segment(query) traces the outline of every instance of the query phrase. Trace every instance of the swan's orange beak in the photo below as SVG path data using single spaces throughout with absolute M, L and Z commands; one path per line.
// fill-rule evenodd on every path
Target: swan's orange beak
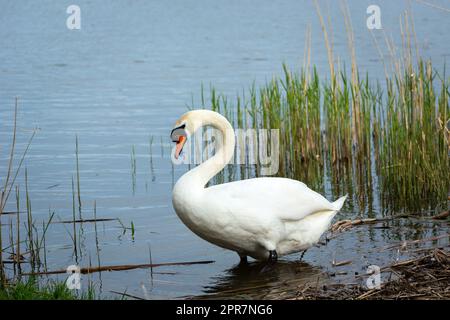
M 184 136 L 180 136 L 177 143 L 176 143 L 175 158 L 176 159 L 178 159 L 179 156 L 182 151 L 184 145 L 186 141 L 186 137 Z

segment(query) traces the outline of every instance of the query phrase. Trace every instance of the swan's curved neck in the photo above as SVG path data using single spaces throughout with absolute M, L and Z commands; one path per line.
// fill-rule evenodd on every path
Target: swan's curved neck
M 235 142 L 234 130 L 226 118 L 219 114 L 214 112 L 208 112 L 207 116 L 201 118 L 201 124 L 198 129 L 204 126 L 211 126 L 220 131 L 221 135 L 222 141 L 216 143 L 216 150 L 215 155 L 210 158 L 185 174 L 185 178 L 189 178 L 190 182 L 194 183 L 196 187 L 204 188 L 207 183 L 229 163 L 234 154 Z

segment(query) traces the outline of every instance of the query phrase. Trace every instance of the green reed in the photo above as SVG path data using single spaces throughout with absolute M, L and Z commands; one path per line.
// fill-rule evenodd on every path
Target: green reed
M 274 78 L 257 89 L 254 84 L 232 102 L 212 87 L 210 91 L 210 101 L 212 110 L 220 112 L 230 120 L 235 128 L 280 129 L 279 162 L 278 175 L 302 180 L 318 191 L 330 193 L 335 197 L 348 193 L 352 196 L 346 205 L 353 209 L 355 204 L 361 213 L 372 214 L 374 197 L 378 196 L 383 209 L 390 212 L 424 210 L 437 210 L 447 207 L 447 194 L 450 188 L 450 137 L 449 80 L 444 72 L 434 71 L 431 61 L 424 61 L 419 55 L 413 19 L 407 10 L 400 17 L 402 47 L 398 51 L 391 39 L 385 38 L 391 61 L 384 61 L 386 78 L 384 84 L 370 79 L 368 73 L 363 78 L 358 71 L 354 37 L 349 8 L 345 2 L 341 3 L 351 61 L 349 73 L 337 63 L 333 51 L 333 32 L 322 15 L 318 1 L 314 2 L 323 34 L 328 57 L 329 74 L 326 80 L 320 79 L 315 67 L 310 65 L 311 33 L 307 28 L 303 68 L 293 73 L 283 64 L 283 76 Z M 257 163 L 250 172 L 247 165 L 241 166 L 240 179 L 258 175 L 259 168 Z M 202 85 L 202 107 L 205 108 L 205 96 Z M 388 74 L 387 65 L 390 62 L 392 72 Z M 374 37 L 378 52 L 379 47 Z
M 376 187 L 374 183 L 376 177 L 380 188 L 380 196 L 385 209 L 392 211 L 434 208 L 437 204 L 445 202 L 450 185 L 449 142 L 449 80 L 434 71 L 430 62 L 419 61 L 415 68 L 410 67 L 402 74 L 396 74 L 387 80 L 384 88 L 377 82 L 371 82 L 367 75 L 362 79 L 357 75 L 347 76 L 343 71 L 335 79 L 321 82 L 315 68 L 292 73 L 284 64 L 284 77 L 274 78 L 258 89 L 253 87 L 235 100 L 235 104 L 212 88 L 210 93 L 212 110 L 220 112 L 230 120 L 235 128 L 276 128 L 280 130 L 280 168 L 278 175 L 299 179 L 306 182 L 316 189 L 322 191 L 327 187 L 332 188 L 331 193 L 336 196 L 346 193 L 351 193 L 360 207 L 371 206 Z
M 7 249 L 3 247 L 2 227 L 2 216 L 9 199 L 9 197 L 14 187 L 17 188 L 16 181 L 21 170 L 25 158 L 28 152 L 36 132 L 34 129 L 22 154 L 18 159 L 18 163 L 14 166 L 16 154 L 15 155 L 16 147 L 17 120 L 18 110 L 18 97 L 15 98 L 14 114 L 12 132 L 11 144 L 6 173 L 4 177 L 0 177 L 2 184 L 0 188 L 0 289 L 4 287 L 7 283 L 7 279 L 4 264 L 3 252 Z M 19 244 L 19 232 L 18 235 L 17 253 L 20 253 Z M 17 205 L 17 210 L 16 214 L 19 215 L 19 205 Z M 18 200 L 18 189 L 16 189 L 16 197 Z M 17 224 L 19 224 L 19 218 L 17 218 Z M 27 209 L 28 207 L 28 199 L 27 201 Z M 20 270 L 20 264 L 19 266 L 19 272 Z
M 442 77 L 433 71 L 431 62 L 420 62 L 416 70 L 410 69 L 406 70 L 403 77 L 395 79 L 387 83 L 389 95 L 386 110 L 385 124 L 379 129 L 381 136 L 382 179 L 383 189 L 393 190 L 386 193 L 386 200 L 393 198 L 399 207 L 407 206 L 410 202 L 423 202 L 428 203 L 430 199 L 445 199 L 449 190 L 450 167 L 449 162 L 449 118 L 450 114 L 449 105 L 449 83 L 444 74 Z
M 134 196 L 136 189 L 136 177 L 137 165 L 136 156 L 135 147 L 133 144 L 131 151 L 131 156 L 130 160 L 131 168 L 131 174 L 132 182 L 131 180 L 132 186 L 132 191 Z
M 80 182 L 80 178 L 79 159 L 79 150 L 78 139 L 78 135 L 76 135 L 76 147 L 75 151 L 76 161 L 76 177 L 77 193 L 78 207 L 79 215 L 79 219 L 82 220 L 82 207 Z

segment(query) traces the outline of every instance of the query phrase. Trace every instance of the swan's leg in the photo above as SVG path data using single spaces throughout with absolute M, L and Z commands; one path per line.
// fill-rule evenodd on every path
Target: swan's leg
M 300 260 L 301 262 L 307 250 L 304 250 L 301 254 L 299 262 Z
M 275 267 L 275 263 L 277 262 L 278 256 L 276 250 L 269 250 L 269 257 L 263 268 L 262 268 L 260 272 L 263 273 L 272 271 Z
M 248 263 L 247 256 L 243 254 L 240 254 L 239 252 L 240 262 L 239 264 L 242 265 L 246 265 Z
M 270 250 L 269 252 L 269 256 L 268 261 L 271 262 L 276 262 L 278 258 L 278 254 L 277 254 L 276 250 Z

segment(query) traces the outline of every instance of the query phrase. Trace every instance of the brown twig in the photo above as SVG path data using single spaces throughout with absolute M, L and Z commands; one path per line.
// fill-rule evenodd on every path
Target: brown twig
M 450 216 L 450 210 L 446 210 L 448 211 L 444 211 L 439 214 L 436 215 L 432 217 L 432 219 L 437 220 L 443 220 Z
M 77 223 L 82 223 L 97 222 L 101 222 L 119 220 L 116 218 L 100 218 L 96 219 L 82 219 L 68 220 L 58 221 L 54 223 L 64 223 L 68 224 Z
M 167 266 L 193 265 L 198 264 L 208 264 L 216 262 L 214 261 L 209 260 L 205 261 L 181 262 L 164 263 L 154 264 L 145 264 L 123 265 L 118 265 L 95 267 L 80 268 L 80 274 L 88 274 L 96 272 L 107 271 L 121 271 L 134 269 L 141 268 L 153 268 Z M 23 273 L 23 275 L 39 275 L 58 274 L 62 274 L 67 272 L 67 270 L 57 270 L 44 272 L 28 273 Z
M 379 252 L 384 251 L 390 249 L 401 247 L 405 247 L 412 244 L 416 244 L 431 241 L 435 241 L 444 238 L 450 238 L 450 235 L 448 234 L 443 234 L 438 236 L 427 238 L 409 241 L 404 241 L 394 244 L 383 247 L 379 249 Z

